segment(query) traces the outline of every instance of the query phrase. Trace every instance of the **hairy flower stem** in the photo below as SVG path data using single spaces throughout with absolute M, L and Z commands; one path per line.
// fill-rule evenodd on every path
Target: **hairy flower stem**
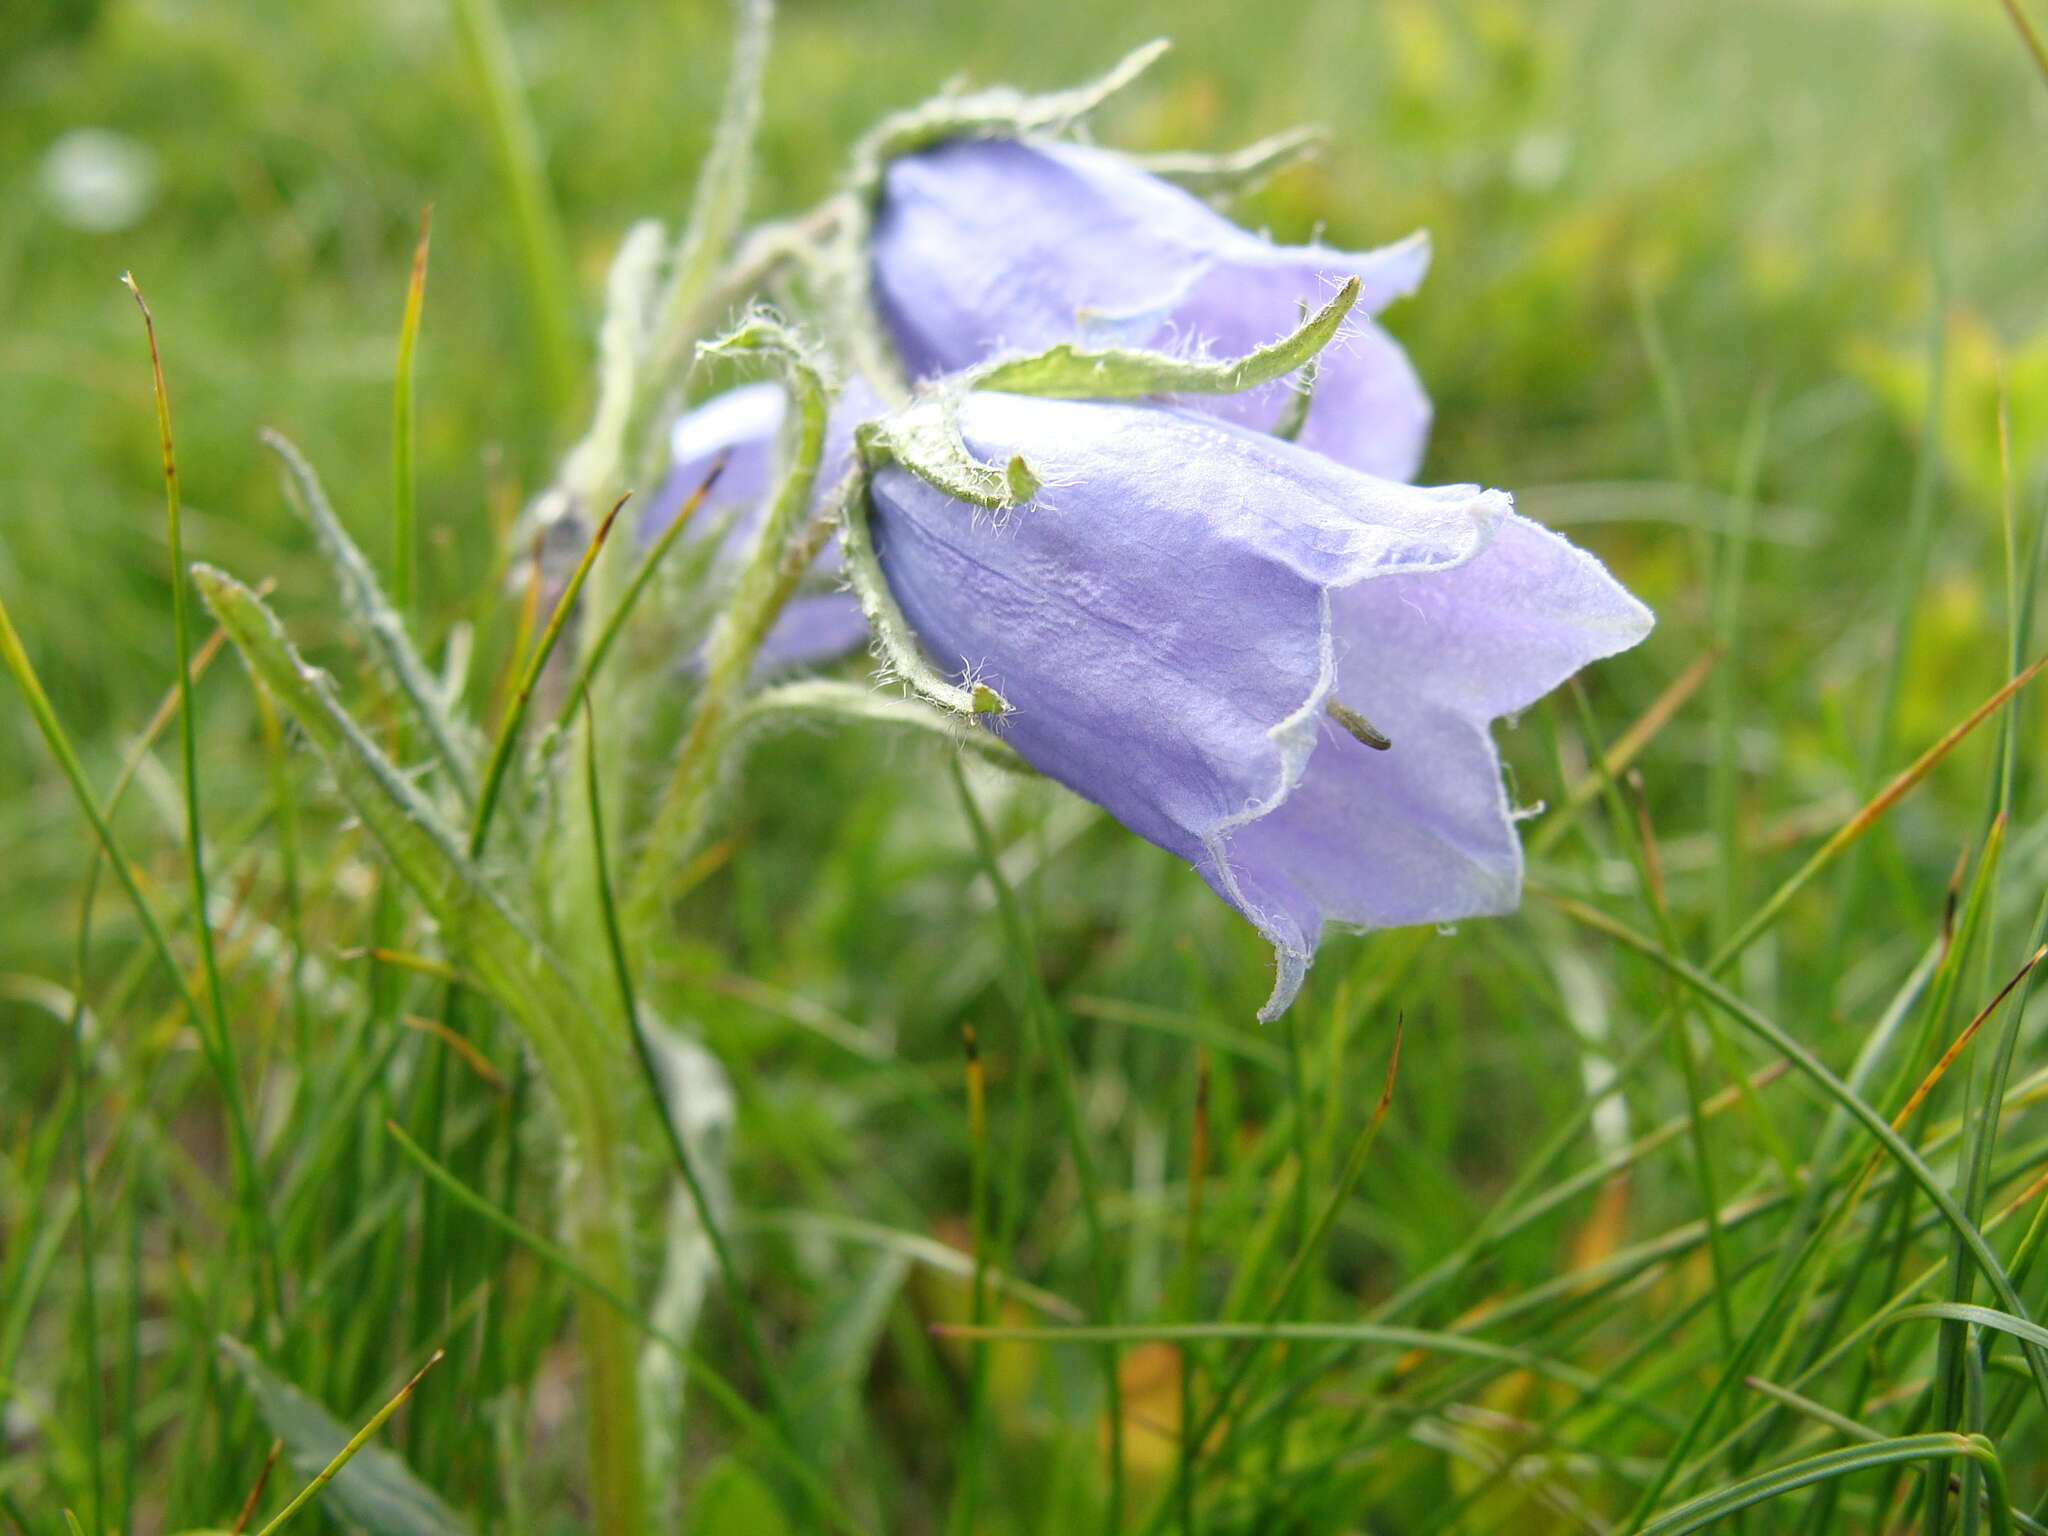
M 592 1530 L 604 1536 L 638 1536 L 646 1529 L 636 1337 L 632 1325 L 604 1300 L 586 1294 L 577 1301 L 577 1328 L 587 1368 L 589 1460 L 593 1500 Z M 571 1231 L 571 1246 L 592 1276 L 620 1294 L 629 1294 L 633 1283 L 624 1233 L 630 1218 L 610 1164 L 612 1148 L 605 1147 L 605 1169 L 585 1168 L 568 1198 L 580 1210 Z M 599 1140 L 610 1140 L 601 1116 L 579 1139 L 593 1160 Z
M 439 926 L 448 948 L 519 1027 L 557 1104 L 565 1138 L 567 1244 L 594 1279 L 620 1296 L 632 1294 L 631 1215 L 623 1173 L 634 1125 L 620 1112 L 613 1068 L 623 1042 L 590 1011 L 572 975 L 483 879 L 455 833 L 343 708 L 324 674 L 306 665 L 257 595 L 216 570 L 201 566 L 193 571 L 202 594 L 262 685 L 269 689 L 331 771 L 343 796 Z M 647 1525 L 635 1327 L 600 1298 L 579 1302 L 579 1329 L 588 1368 L 592 1532 L 600 1536 L 643 1536 Z
M 796 564 L 790 546 L 810 500 L 824 443 L 828 402 L 822 380 L 807 367 L 789 369 L 794 428 L 788 470 L 737 579 L 731 598 L 707 640 L 704 684 L 628 889 L 625 910 L 627 932 L 635 936 L 652 931 L 669 875 L 686 856 L 716 782 L 722 757 L 754 659 L 774 620 L 791 595 L 806 565 Z M 813 523 L 813 533 L 821 540 L 827 529 Z

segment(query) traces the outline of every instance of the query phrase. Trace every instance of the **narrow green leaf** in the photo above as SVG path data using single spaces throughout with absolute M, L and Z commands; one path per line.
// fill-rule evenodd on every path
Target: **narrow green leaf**
M 1904 1308 L 1884 1319 L 1885 1328 L 1916 1319 L 1929 1319 L 1970 1324 L 1994 1330 L 2035 1345 L 2048 1348 L 2048 1328 L 2006 1312 L 1974 1304 L 1953 1302 L 1932 1302 Z
M 445 931 L 460 938 L 469 968 L 479 983 L 521 1024 L 557 1094 L 589 1094 L 588 1112 L 614 1118 L 617 1110 L 585 1056 L 603 1043 L 558 964 L 466 858 L 461 840 L 339 703 L 328 677 L 299 658 L 272 612 L 248 588 L 214 568 L 197 566 L 193 578 L 253 674 L 270 689 L 322 756 L 351 806 Z
M 288 499 L 310 527 L 336 579 L 346 608 L 362 631 L 368 653 L 379 661 L 389 682 L 409 705 L 416 722 L 432 744 L 453 785 L 466 801 L 474 792 L 474 742 L 467 728 L 446 712 L 438 685 L 413 645 L 399 611 L 387 596 L 367 559 L 345 529 L 328 500 L 315 470 L 289 439 L 268 428 L 260 436 L 285 469 Z

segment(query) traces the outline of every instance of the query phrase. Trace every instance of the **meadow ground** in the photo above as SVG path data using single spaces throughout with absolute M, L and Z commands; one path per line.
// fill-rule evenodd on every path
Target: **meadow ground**
M 692 1384 L 662 1477 L 691 1532 L 1163 1529 L 1220 1532 L 1625 1530 L 1701 1494 L 1762 1500 L 1773 1469 L 1817 1458 L 1818 1482 L 1731 1517 L 1753 1531 L 2036 1530 L 2048 1498 L 2038 1179 L 2048 1167 L 2042 1025 L 2021 984 L 1916 1104 L 1912 1092 L 2041 942 L 2048 855 L 2042 712 L 2021 693 L 1870 823 L 1851 818 L 2044 645 L 2031 605 L 2048 464 L 2044 83 L 1998 0 L 1202 4 L 808 0 L 780 15 L 752 206 L 783 214 L 825 193 L 864 127 L 957 74 L 1057 87 L 1161 32 L 1177 50 L 1097 126 L 1116 145 L 1218 149 L 1309 120 L 1332 141 L 1239 207 L 1246 222 L 1355 247 L 1431 229 L 1434 272 L 1391 316 L 1439 411 L 1425 479 L 1495 484 L 1602 556 L 1660 615 L 1655 635 L 1502 731 L 1532 861 L 1525 909 L 1503 920 L 1331 940 L 1290 1016 L 1262 1029 L 1266 947 L 1183 866 L 1047 784 L 955 772 L 946 749 L 859 730 L 782 735 L 756 751 L 646 993 L 724 1063 L 736 1105 L 719 1163 L 738 1302 L 694 1259 L 698 1348 L 770 1422 L 734 1415 Z M 185 484 L 185 554 L 269 582 L 292 630 L 371 717 L 382 706 L 257 430 L 297 438 L 366 547 L 389 547 L 396 333 L 421 206 L 434 209 L 417 385 L 418 627 L 431 654 L 467 633 L 475 699 L 501 702 L 517 625 L 504 530 L 580 429 L 605 266 L 632 219 L 681 215 L 724 77 L 727 16 L 711 3 L 504 6 L 564 260 L 539 290 L 457 14 L 434 1 L 46 0 L 0 18 L 0 597 L 97 793 L 112 786 L 174 677 L 162 483 L 132 268 L 157 315 Z M 212 1039 L 182 1011 L 18 692 L 0 697 L 0 1521 L 24 1533 L 227 1528 L 280 1434 L 292 1444 L 249 1529 L 280 1507 L 319 1437 L 224 1333 L 353 1427 L 443 1345 L 449 1353 L 380 1437 L 456 1515 L 344 1513 L 387 1531 L 584 1529 L 584 1376 L 568 1319 L 574 1264 L 523 1248 L 432 1180 L 386 1127 L 396 1120 L 535 1232 L 562 1230 L 561 1149 L 503 1020 L 477 1018 L 471 1054 L 411 1021 L 443 1007 L 438 979 L 357 957 L 371 940 L 434 948 L 312 755 L 275 740 L 231 654 L 204 673 L 192 700 L 228 1042 L 257 1165 L 238 1179 Z M 176 724 L 138 757 L 114 827 L 197 988 Z M 110 129 L 145 155 L 131 217 L 105 230 L 54 149 L 78 128 Z M 935 1334 L 980 1308 L 1004 1328 L 1101 1326 L 1090 1343 Z M 1014 1284 L 979 1304 L 961 1254 L 975 1228 Z M 654 1296 L 662 1206 L 647 1196 L 642 1295 Z M 979 1040 L 987 1123 L 972 1116 L 962 1026 Z M 1617 785 L 1591 765 L 1618 743 L 1632 771 Z M 542 880 L 504 851 L 494 879 Z M 648 733 L 680 708 L 653 688 Z

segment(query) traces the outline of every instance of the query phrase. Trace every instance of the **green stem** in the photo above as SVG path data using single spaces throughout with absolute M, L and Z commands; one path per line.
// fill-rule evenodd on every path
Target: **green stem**
M 613 897 L 608 870 L 599 787 L 595 721 L 585 719 L 585 783 L 598 895 L 612 968 L 633 1049 L 667 1145 L 713 1254 L 728 1302 L 780 1435 L 793 1445 L 789 1417 L 775 1383 L 775 1377 L 726 1238 L 668 1102 L 659 1068 L 647 1039 Z
M 823 450 L 828 402 L 822 378 L 813 368 L 795 359 L 787 372 L 793 407 L 793 435 L 781 484 L 737 578 L 731 598 L 706 642 L 704 683 L 638 863 L 628 883 L 624 906 L 625 930 L 630 936 L 651 932 L 662 899 L 665 879 L 677 868 L 700 830 L 706 807 L 716 784 L 733 715 L 740 701 L 756 653 L 804 568 L 791 560 L 790 542 L 810 501 Z

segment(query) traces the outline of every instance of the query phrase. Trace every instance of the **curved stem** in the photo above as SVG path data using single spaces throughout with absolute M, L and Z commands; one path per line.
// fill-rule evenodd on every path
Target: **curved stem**
M 629 885 L 623 911 L 628 935 L 647 932 L 659 907 L 664 882 L 691 841 L 716 781 L 725 743 L 756 653 L 809 562 L 795 565 L 795 557 L 813 546 L 808 537 L 792 552 L 792 540 L 811 497 L 824 447 L 828 402 L 823 380 L 813 369 L 799 364 L 788 369 L 794 434 L 782 482 L 743 565 L 728 604 L 707 639 L 704 685 Z

